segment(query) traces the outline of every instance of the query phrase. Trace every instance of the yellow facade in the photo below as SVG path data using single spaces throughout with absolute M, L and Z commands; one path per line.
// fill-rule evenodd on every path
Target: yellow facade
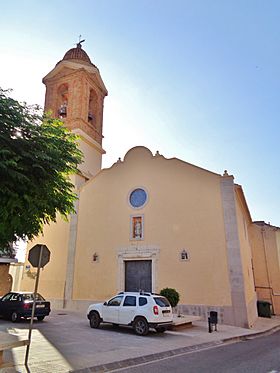
M 66 273 L 69 232 L 69 224 L 60 218 L 59 217 L 56 224 L 52 223 L 44 227 L 44 235 L 28 243 L 28 249 L 32 248 L 36 243 L 45 244 L 47 245 L 51 252 L 50 262 L 44 268 L 40 276 L 40 283 L 39 290 L 46 298 L 59 299 L 63 299 L 64 297 Z M 24 273 L 21 288 L 23 290 L 33 290 L 34 286 L 35 276 L 37 269 L 31 266 L 31 269 L 28 268 Z M 26 261 L 26 265 L 30 266 L 30 263 Z
M 165 287 L 175 288 L 180 294 L 180 312 L 195 314 L 207 319 L 210 310 L 216 310 L 219 314 L 219 321 L 233 325 L 250 327 L 257 318 L 255 285 L 252 267 L 252 248 L 260 239 L 251 219 L 250 213 L 241 187 L 235 184 L 232 175 L 219 175 L 175 158 L 167 159 L 157 152 L 153 154 L 149 149 L 140 146 L 129 150 L 124 158 L 107 169 L 101 169 L 102 147 L 102 122 L 103 100 L 107 93 L 98 69 L 91 62 L 81 46 L 66 52 L 63 60 L 43 79 L 47 87 L 46 108 L 56 112 L 65 98 L 67 98 L 67 112 L 62 112 L 65 125 L 80 135 L 80 146 L 84 154 L 84 162 L 81 166 L 80 174 L 73 179 L 79 196 L 76 206 L 77 213 L 69 217 L 69 223 L 58 218 L 58 222 L 45 227 L 43 236 L 29 243 L 29 248 L 39 242 L 47 245 L 51 252 L 51 261 L 42 272 L 39 289 L 55 306 L 85 309 L 89 303 L 106 299 L 118 292 L 129 288 L 131 281 L 139 284 L 139 289 L 158 292 Z M 23 273 L 22 290 L 32 289 L 34 285 L 34 269 Z M 132 202 L 132 194 L 138 190 L 146 197 L 143 203 Z M 131 264 L 137 269 L 130 277 L 129 270 Z M 148 266 L 144 276 L 141 271 L 142 266 Z M 280 253 L 278 234 L 276 248 Z M 89 114 L 94 114 L 95 123 Z
M 159 249 L 153 291 L 158 292 L 164 287 L 174 287 L 180 292 L 182 303 L 200 304 L 203 296 L 207 295 L 209 305 L 230 304 L 226 254 L 224 250 L 225 244 L 225 237 L 219 233 L 223 230 L 223 221 L 220 192 L 220 176 L 201 169 L 176 159 L 168 160 L 159 155 L 153 156 L 147 148 L 138 147 L 129 151 L 123 162 L 116 163 L 111 169 L 102 171 L 99 175 L 83 186 L 80 193 L 74 296 L 75 298 L 100 300 L 124 289 L 119 286 L 122 280 L 119 273 L 118 255 L 120 250 L 124 249 L 128 250 L 136 248 L 141 252 L 141 248 L 154 247 Z M 128 204 L 129 193 L 135 188 L 140 186 L 145 187 L 149 199 L 144 208 L 136 211 Z M 144 214 L 144 239 L 140 241 L 130 240 L 130 217 L 134 214 Z M 180 261 L 180 252 L 185 248 L 191 259 L 187 262 Z M 99 263 L 92 263 L 91 259 L 94 252 L 99 254 Z M 108 282 L 108 273 L 117 280 Z M 198 268 L 205 275 L 196 277 Z M 213 271 L 216 262 L 219 266 L 220 271 Z M 95 279 L 89 289 L 88 282 L 93 278 Z M 148 254 L 141 254 L 141 258 L 150 258 Z M 211 282 L 204 280 L 211 277 Z M 192 283 L 195 277 L 196 286 Z M 197 286 L 201 289 L 198 295 Z M 220 289 L 220 283 L 225 284 Z
M 258 300 L 263 301 L 267 301 L 271 303 L 274 314 L 280 315 L 280 228 L 261 222 L 255 222 L 250 228 L 251 234 L 250 234 L 252 243 L 253 263 L 255 284 Z

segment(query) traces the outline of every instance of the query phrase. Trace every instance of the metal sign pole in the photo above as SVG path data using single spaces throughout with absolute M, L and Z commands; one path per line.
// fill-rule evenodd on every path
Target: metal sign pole
M 31 318 L 29 326 L 28 343 L 26 350 L 25 359 L 25 366 L 27 366 L 28 362 L 29 351 L 31 342 L 31 339 L 33 324 L 34 317 L 36 305 L 37 292 L 39 280 L 40 271 L 41 267 L 41 263 L 43 248 L 45 246 L 41 245 L 40 250 L 39 260 L 37 269 L 37 273 L 36 277 L 35 286 L 33 297 L 33 302 Z

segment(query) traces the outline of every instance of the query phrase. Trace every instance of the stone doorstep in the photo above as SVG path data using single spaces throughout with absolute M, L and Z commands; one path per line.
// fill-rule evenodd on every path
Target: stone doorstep
M 174 315 L 173 317 L 173 321 L 172 325 L 170 329 L 172 330 L 176 330 L 184 328 L 192 327 L 192 322 L 201 320 L 202 319 L 200 316 L 186 315 L 179 315 L 181 316 Z

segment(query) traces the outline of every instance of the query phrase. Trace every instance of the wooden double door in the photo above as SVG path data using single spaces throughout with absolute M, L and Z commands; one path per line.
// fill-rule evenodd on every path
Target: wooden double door
M 130 260 L 125 262 L 125 291 L 137 292 L 140 291 L 152 292 L 152 260 Z

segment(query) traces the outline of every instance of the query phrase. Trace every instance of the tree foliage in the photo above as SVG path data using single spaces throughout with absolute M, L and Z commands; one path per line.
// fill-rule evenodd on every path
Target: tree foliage
M 74 187 L 70 180 L 69 176 L 77 171 L 78 164 L 81 162 L 82 156 L 77 144 L 77 136 L 66 129 L 61 121 L 42 114 L 41 109 L 37 106 L 29 106 L 25 103 L 20 103 L 9 96 L 9 92 L 0 88 L 0 224 L 0 248 L 7 251 L 12 243 L 19 238 L 26 239 L 31 239 L 41 233 L 44 224 L 56 221 L 57 212 L 65 218 L 74 211 L 74 202 L 77 197 L 74 191 Z
M 172 307 L 176 307 L 180 299 L 180 295 L 179 294 L 175 289 L 171 288 L 165 288 L 160 291 L 160 295 L 161 295 L 167 298 L 170 303 Z

